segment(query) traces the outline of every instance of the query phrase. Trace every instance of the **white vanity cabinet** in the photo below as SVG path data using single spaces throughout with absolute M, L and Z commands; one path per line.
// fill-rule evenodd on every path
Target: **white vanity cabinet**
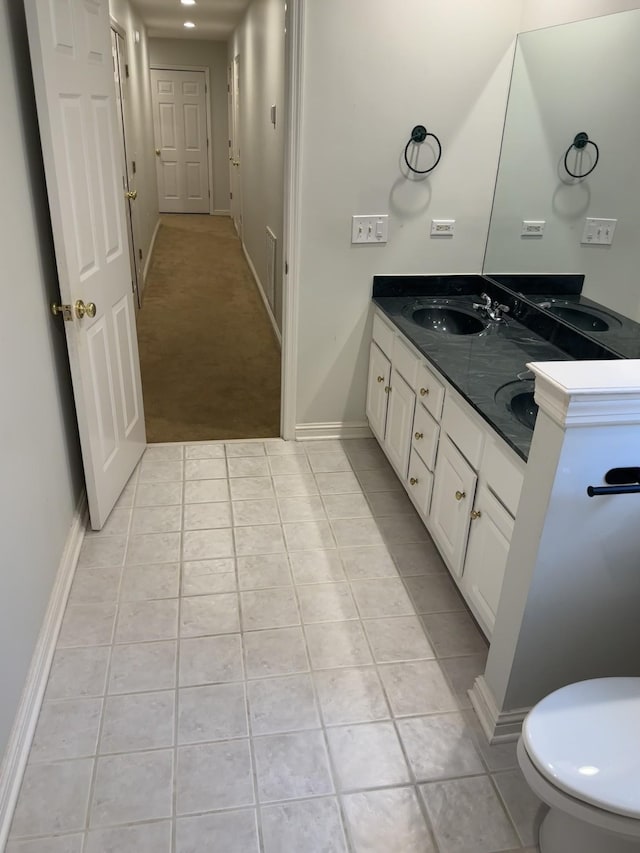
M 498 435 L 396 329 L 375 310 L 370 357 L 366 412 L 372 429 L 434 540 L 446 564 L 474 614 L 489 638 L 493 630 L 525 468 L 525 464 Z

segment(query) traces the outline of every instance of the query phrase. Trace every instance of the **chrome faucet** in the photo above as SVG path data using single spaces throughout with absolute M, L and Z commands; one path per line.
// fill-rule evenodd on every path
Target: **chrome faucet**
M 497 303 L 497 300 L 492 300 L 488 294 L 482 293 L 480 298 L 484 300 L 484 303 L 473 303 L 473 308 L 493 320 L 499 322 L 504 320 L 503 314 L 509 312 L 509 306 Z

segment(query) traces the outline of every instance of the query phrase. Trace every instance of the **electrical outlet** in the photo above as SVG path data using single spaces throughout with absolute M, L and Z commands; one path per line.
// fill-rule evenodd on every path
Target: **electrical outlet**
M 545 220 L 522 220 L 521 236 L 537 236 L 542 237 L 543 235 L 544 229 L 546 222 Z
M 586 218 L 581 243 L 586 244 L 612 245 L 617 219 L 604 219 Z
M 431 225 L 430 236 L 453 236 L 455 231 L 455 224 L 456 220 L 446 220 L 431 220 Z
M 351 240 L 352 244 L 373 243 L 386 243 L 388 239 L 388 220 L 389 218 L 387 214 L 379 215 L 357 215 L 352 216 L 352 229 Z

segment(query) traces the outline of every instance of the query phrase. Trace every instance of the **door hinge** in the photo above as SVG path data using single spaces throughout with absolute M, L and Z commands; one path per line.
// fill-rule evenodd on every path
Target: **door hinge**
M 231 191 L 230 194 L 230 196 L 229 196 L 231 200 L 233 199 L 233 195 Z
M 230 90 L 230 86 L 228 83 L 227 87 L 227 91 L 229 94 Z
M 231 148 L 232 144 L 230 138 L 228 141 L 228 147 Z
M 125 63 L 125 74 L 126 78 L 129 78 L 130 74 L 129 73 L 129 68 L 128 63 Z
M 210 199 L 211 195 L 211 191 L 209 190 L 208 190 L 208 196 Z
M 284 267 L 285 275 L 288 275 L 289 268 L 288 263 L 288 261 L 285 260 Z
M 136 161 L 134 160 L 132 160 L 132 172 L 135 176 L 136 172 Z
M 143 256 L 143 254 L 142 249 L 139 249 L 139 259 L 142 260 Z
M 207 147 L 208 149 L 209 147 L 209 141 L 208 137 L 206 141 Z

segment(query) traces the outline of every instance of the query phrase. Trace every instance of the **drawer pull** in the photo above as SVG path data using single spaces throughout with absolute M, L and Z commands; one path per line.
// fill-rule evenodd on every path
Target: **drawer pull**
M 466 493 L 459 490 L 455 492 L 455 500 L 460 501 L 466 498 Z
M 422 432 L 416 432 L 414 437 L 415 437 L 416 440 L 419 440 L 423 439 L 424 436 Z
M 410 484 L 413 486 L 417 485 L 419 482 L 418 478 L 412 477 L 410 479 Z
M 387 394 L 389 394 L 391 390 L 392 390 L 390 386 L 385 386 L 384 391 Z
M 475 520 L 481 517 L 482 514 L 480 510 L 477 511 L 473 510 L 470 514 L 472 520 Z
M 429 389 L 427 388 L 421 387 L 420 390 L 420 395 L 423 396 L 428 396 L 429 394 Z
M 384 376 L 378 376 L 377 378 L 377 382 L 380 383 L 384 382 Z

